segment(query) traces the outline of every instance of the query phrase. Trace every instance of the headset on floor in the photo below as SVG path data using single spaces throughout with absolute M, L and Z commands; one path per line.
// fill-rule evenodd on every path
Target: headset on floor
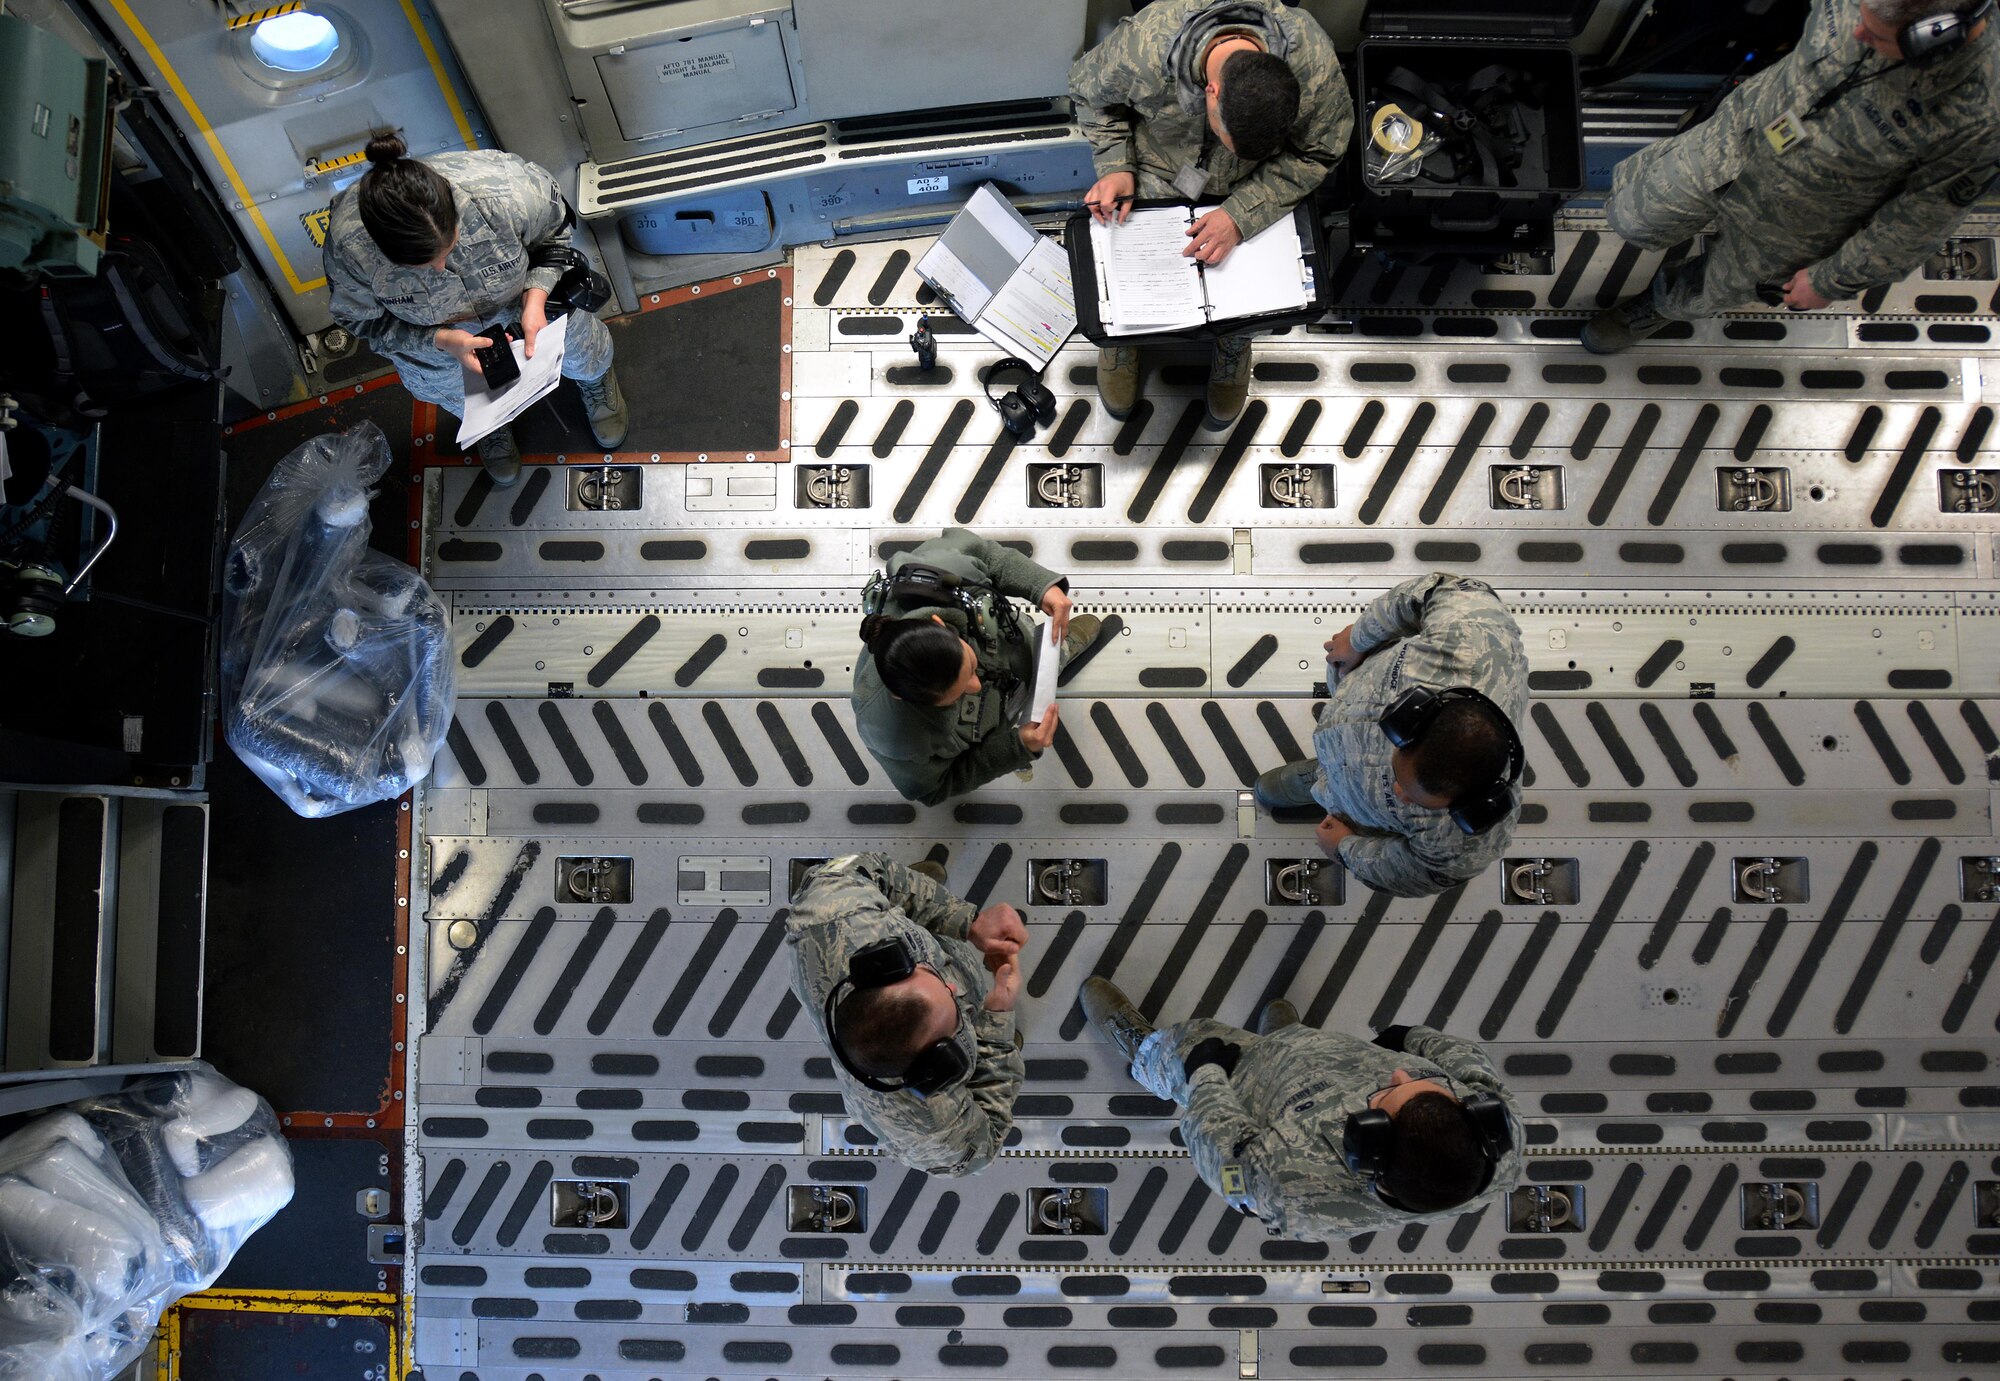
M 1452 687 L 1440 691 L 1421 686 L 1406 687 L 1381 713 L 1378 724 L 1396 748 L 1407 748 L 1421 741 L 1439 715 L 1450 703 L 1463 702 L 1485 706 L 1503 727 L 1509 760 L 1504 774 L 1487 785 L 1471 789 L 1452 801 L 1449 814 L 1465 834 L 1479 834 L 1491 829 L 1511 814 L 1516 804 L 1514 788 L 1525 766 L 1525 749 L 1508 715 L 1487 697 L 1471 687 Z
M 1041 373 L 1023 359 L 1011 356 L 999 360 L 986 371 L 982 379 L 987 399 L 1000 413 L 1004 428 L 1018 440 L 1031 440 L 1038 424 L 1045 426 L 1054 422 L 1056 411 L 1055 395 L 1041 382 Z M 1018 387 L 997 398 L 993 394 L 993 377 L 1007 371 L 1017 371 L 1027 377 Z
M 1348 1169 L 1367 1178 L 1373 1191 L 1387 1202 L 1396 1202 L 1381 1188 L 1380 1179 L 1393 1163 L 1395 1139 L 1391 1114 L 1367 1107 L 1348 1116 L 1343 1132 L 1341 1152 Z M 1513 1122 L 1504 1102 L 1497 1094 L 1481 1091 L 1457 1103 L 1486 1164 L 1480 1185 L 1469 1198 L 1476 1198 L 1490 1187 L 1500 1161 L 1514 1148 Z
M 957 1036 L 933 1043 L 917 1054 L 900 1079 L 892 1081 L 865 1072 L 847 1055 L 837 1029 L 836 1008 L 847 992 L 882 988 L 904 981 L 914 974 L 922 962 L 913 948 L 901 938 L 891 937 L 860 948 L 850 957 L 848 974 L 829 991 L 824 1008 L 824 1024 L 830 1046 L 842 1067 L 865 1087 L 880 1092 L 911 1091 L 928 1096 L 969 1077 L 972 1066 Z
M 1911 67 L 1921 69 L 1940 63 L 1963 49 L 1970 40 L 1972 31 L 1994 14 L 1996 0 L 1983 0 L 1968 10 L 1944 12 L 1914 21 L 1898 31 L 1898 42 L 1905 62 Z

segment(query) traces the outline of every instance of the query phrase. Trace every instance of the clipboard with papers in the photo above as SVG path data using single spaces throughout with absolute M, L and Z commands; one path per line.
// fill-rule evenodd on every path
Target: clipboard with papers
M 1326 233 L 1307 202 L 1235 247 L 1220 266 L 1204 266 L 1184 254 L 1187 227 L 1216 204 L 1139 200 L 1121 225 L 1100 225 L 1084 210 L 1069 219 L 1064 236 L 1076 284 L 1078 327 L 1094 344 L 1148 344 L 1230 334 L 1251 326 L 1271 328 L 1316 320 L 1332 302 Z
M 919 276 L 932 287 L 955 315 L 1007 352 L 1040 369 L 1046 366 L 1077 326 L 1075 300 L 1068 261 L 1055 241 L 1036 230 L 991 182 L 981 186 L 916 265 Z

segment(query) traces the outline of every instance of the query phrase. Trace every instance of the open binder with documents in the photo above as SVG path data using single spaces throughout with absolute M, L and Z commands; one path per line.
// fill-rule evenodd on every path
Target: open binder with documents
M 1098 224 L 1086 210 L 1071 217 L 1064 232 L 1076 284 L 1079 328 L 1091 341 L 1139 344 L 1205 335 L 1225 335 L 1249 326 L 1277 327 L 1317 319 L 1331 301 L 1324 232 L 1307 204 L 1236 246 L 1220 265 L 1206 267 L 1185 254 L 1188 227 L 1215 205 L 1140 201 L 1121 225 Z

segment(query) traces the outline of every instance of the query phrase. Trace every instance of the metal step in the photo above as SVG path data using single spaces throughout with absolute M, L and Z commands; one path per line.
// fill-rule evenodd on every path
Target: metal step
M 9 857 L 5 938 L 5 1070 L 19 1072 L 191 1059 L 200 1053 L 203 936 L 205 928 L 208 805 L 157 797 L 22 792 L 7 795 L 0 816 L 0 841 Z

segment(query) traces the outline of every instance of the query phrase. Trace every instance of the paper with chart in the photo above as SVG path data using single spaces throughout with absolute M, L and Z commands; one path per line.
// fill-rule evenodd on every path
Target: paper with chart
M 1219 266 L 1203 266 L 1186 254 L 1188 226 L 1217 207 L 1206 205 L 1192 208 L 1179 206 L 1133 210 L 1122 224 L 1091 223 L 1092 247 L 1098 274 L 1100 317 L 1107 336 L 1127 336 L 1188 329 L 1213 323 L 1303 309 L 1312 301 L 1311 269 L 1294 218 L 1287 216 L 1236 246 Z
M 1066 258 L 1051 240 L 1037 232 L 991 183 L 982 185 L 917 264 L 918 274 L 937 291 L 953 312 L 990 340 L 1038 368 L 1045 366 L 1076 327 L 1075 297 Z
M 465 373 L 464 410 L 456 441 L 462 450 L 517 418 L 525 409 L 554 391 L 560 382 L 560 367 L 564 351 L 568 316 L 549 322 L 537 335 L 535 355 L 526 357 L 524 342 L 512 341 L 511 348 L 521 371 L 519 378 L 496 392 L 487 390 L 483 377 L 468 369 Z

